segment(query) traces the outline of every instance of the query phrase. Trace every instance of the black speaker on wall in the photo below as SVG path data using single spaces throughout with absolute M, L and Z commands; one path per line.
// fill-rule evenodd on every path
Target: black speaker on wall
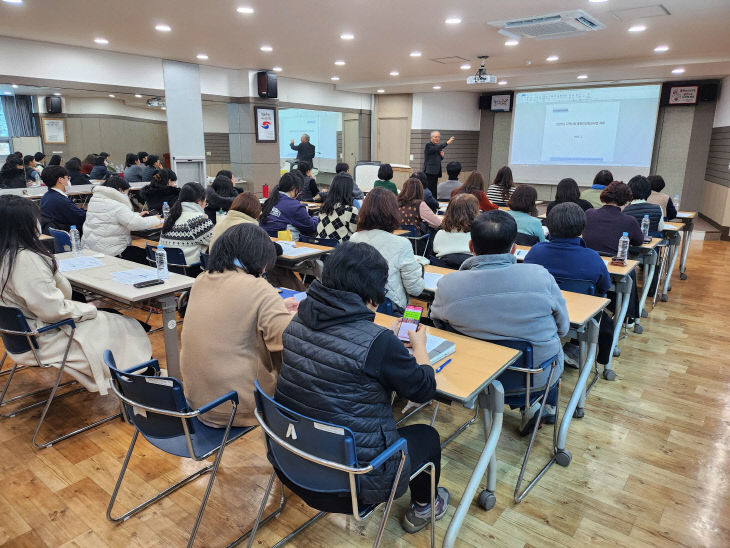
M 276 98 L 278 97 L 277 82 L 277 77 L 275 73 L 266 71 L 260 71 L 257 73 L 258 89 L 258 93 L 259 97 Z
M 47 96 L 46 99 L 46 107 L 47 113 L 62 113 L 62 104 L 61 97 L 53 96 Z

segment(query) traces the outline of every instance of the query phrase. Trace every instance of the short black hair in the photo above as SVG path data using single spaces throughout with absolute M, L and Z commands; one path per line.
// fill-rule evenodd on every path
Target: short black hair
M 348 163 L 344 162 L 340 162 L 336 164 L 335 171 L 336 174 L 349 171 L 350 167 Z
M 661 175 L 651 175 L 647 177 L 647 178 L 650 183 L 652 191 L 660 192 L 664 189 L 666 185 L 664 180 Z
M 297 169 L 304 175 L 305 175 L 314 168 L 311 162 L 304 160 L 300 160 L 298 163 Z
M 116 190 L 123 191 L 127 190 L 131 188 L 129 183 L 121 177 L 117 175 L 113 175 L 101 185 L 103 186 L 112 188 Z
M 30 162 L 35 161 L 35 159 L 34 155 L 27 155 L 23 157 L 23 164 L 27 166 Z
M 59 178 L 67 176 L 68 172 L 66 168 L 61 166 L 48 166 L 42 171 L 41 178 L 43 182 L 49 189 L 55 186 Z
M 105 165 L 105 161 L 106 159 L 104 156 L 100 155 L 98 155 L 94 163 L 95 166 L 101 166 Z
M 105 159 L 109 157 L 111 155 L 107 152 L 101 152 L 100 151 L 99 156 Z
M 35 161 L 38 162 L 42 161 L 45 157 L 45 154 L 41 152 L 36 152 L 34 156 Z
M 547 216 L 546 224 L 552 238 L 577 238 L 582 234 L 586 224 L 586 215 L 582 208 L 574 202 L 565 202 L 555 205 Z
M 266 270 L 272 269 L 276 262 L 277 255 L 275 245 L 265 230 L 253 223 L 242 223 L 233 226 L 226 230 L 213 244 L 210 255 L 208 268 L 209 272 L 221 272 L 242 268 L 251 275 L 258 277 Z M 236 260 L 240 263 L 240 267 L 236 264 Z
M 447 164 L 446 168 L 447 174 L 450 180 L 456 180 L 461 172 L 462 170 L 462 165 L 457 161 L 452 161 Z
M 390 164 L 385 163 L 380 165 L 378 172 L 378 179 L 386 181 L 393 179 L 393 170 Z
M 146 157 L 148 157 L 148 153 L 145 151 L 141 151 L 137 153 L 138 159 L 139 157 L 140 162 L 144 162 Z
M 7 156 L 5 164 L 11 167 L 15 167 L 22 166 L 23 164 L 23 159 L 18 157 L 16 154 L 12 154 Z
M 60 165 L 61 159 L 62 159 L 60 155 L 56 154 L 54 154 L 49 161 L 48 165 Z
M 346 241 L 339 244 L 328 256 L 322 272 L 321 283 L 325 286 L 332 289 L 357 294 L 366 303 L 378 305 L 384 302 L 386 293 L 385 287 L 388 279 L 388 263 L 374 247 L 368 244 Z
M 651 193 L 651 184 L 645 176 L 637 175 L 630 179 L 628 186 L 632 193 L 633 200 L 647 200 Z
M 159 159 L 160 158 L 156 155 L 148 155 L 147 158 L 147 166 L 154 166 L 154 165 Z
M 232 171 L 228 170 L 219 170 L 216 175 L 216 177 L 221 176 L 221 175 L 227 177 L 232 180 L 233 180 L 233 175 Z
M 80 171 L 81 169 L 81 160 L 77 157 L 72 157 L 65 163 L 65 167 L 67 170 Z
M 490 211 L 482 213 L 473 221 L 471 231 L 471 238 L 473 245 L 475 255 L 485 255 L 509 253 L 514 243 L 517 236 L 517 225 L 515 220 L 510 214 L 505 211 L 497 210 L 490 210 Z
M 599 185 L 608 186 L 614 180 L 611 171 L 607 170 L 600 170 L 596 175 L 593 181 L 593 185 Z

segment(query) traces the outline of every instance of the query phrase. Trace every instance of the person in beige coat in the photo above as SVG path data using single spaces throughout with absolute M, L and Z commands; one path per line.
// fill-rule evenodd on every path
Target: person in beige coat
M 215 241 L 230 227 L 243 223 L 249 223 L 258 224 L 258 219 L 261 214 L 261 205 L 257 197 L 253 193 L 245 192 L 236 197 L 227 213 L 214 227 L 209 246 L 211 250 Z
M 277 262 L 274 244 L 264 230 L 252 223 L 240 223 L 227 230 L 216 242 L 212 249 L 207 270 L 197 277 L 192 287 L 182 332 L 181 373 L 186 395 L 191 406 L 197 408 L 233 390 L 238 393 L 239 403 L 233 426 L 251 426 L 257 424 L 254 414 L 254 381 L 258 380 L 264 390 L 273 396 L 281 364 L 283 347 L 282 335 L 298 305 L 294 299 L 282 299 L 277 290 L 263 276 Z M 229 418 L 230 408 L 209 411 L 200 418 L 203 423 L 215 427 L 225 427 Z
M 122 315 L 97 310 L 93 305 L 71 300 L 71 285 L 62 273 L 57 270 L 57 263 L 38 239 L 40 212 L 33 202 L 20 196 L 1 196 L 0 202 L 0 306 L 19 308 L 25 316 L 31 329 L 37 329 L 70 317 L 77 323 L 67 360 L 65 370 L 87 389 L 105 395 L 108 390 L 108 371 L 103 361 L 103 352 L 108 349 L 112 350 L 120 369 L 128 368 L 150 359 L 152 353 L 150 342 L 144 330 L 137 320 Z M 44 365 L 60 366 L 67 343 L 70 327 L 64 326 L 44 333 L 37 337 L 39 358 Z M 11 358 L 20 365 L 37 365 L 31 351 L 21 354 L 10 354 Z

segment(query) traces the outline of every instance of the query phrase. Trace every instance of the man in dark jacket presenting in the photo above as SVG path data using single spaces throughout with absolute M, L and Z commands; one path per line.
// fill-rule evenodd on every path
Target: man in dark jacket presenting
M 290 145 L 291 149 L 297 151 L 297 155 L 296 159 L 300 161 L 309 161 L 313 166 L 313 159 L 315 155 L 315 146 L 310 143 L 310 138 L 308 134 L 302 134 L 299 145 L 295 145 L 293 139 L 291 140 Z
M 443 149 L 454 141 L 454 137 L 452 135 L 445 144 L 440 142 L 440 133 L 437 131 L 432 131 L 430 135 L 430 141 L 426 144 L 424 154 L 424 170 L 428 179 L 428 187 L 433 195 L 437 195 L 437 190 L 438 178 L 442 175 L 441 162 L 444 156 Z

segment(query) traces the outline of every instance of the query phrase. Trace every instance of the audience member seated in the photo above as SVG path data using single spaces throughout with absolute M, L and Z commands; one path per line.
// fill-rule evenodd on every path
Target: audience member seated
M 69 175 L 70 185 L 86 185 L 90 184 L 89 176 L 81 172 L 81 163 L 80 159 L 76 157 L 71 157 L 64 165 Z
M 298 197 L 299 200 L 305 202 L 322 201 L 323 197 L 320 192 L 315 179 L 311 175 L 313 167 L 309 161 L 301 160 L 298 164 L 298 170 L 303 175 L 304 181 L 304 185 L 301 190 L 301 193 Z
M 166 247 L 179 248 L 183 251 L 187 265 L 200 263 L 200 253 L 207 253 L 214 226 L 207 216 L 204 211 L 205 203 L 205 190 L 198 182 L 191 182 L 185 184 L 180 191 L 179 198 L 171 207 L 169 215 L 164 221 L 159 243 Z
M 350 236 L 356 232 L 358 219 L 358 209 L 354 206 L 353 189 L 354 182 L 351 176 L 345 172 L 335 175 L 319 212 L 319 222 L 317 226 L 317 237 L 340 241 L 349 240 Z
M 624 214 L 632 216 L 638 221 L 640 226 L 645 215 L 649 215 L 649 235 L 653 237 L 663 238 L 662 230 L 664 229 L 663 212 L 661 206 L 647 201 L 651 193 L 651 184 L 646 177 L 640 175 L 636 175 L 629 181 L 628 186 L 632 194 L 632 202 L 623 209 Z
M 244 223 L 230 227 L 212 246 L 207 270 L 197 277 L 191 290 L 181 337 L 180 369 L 187 397 L 192 407 L 196 408 L 232 390 L 237 390 L 239 402 L 233 426 L 252 426 L 257 424 L 254 414 L 254 381 L 258 380 L 266 393 L 273 394 L 282 359 L 282 333 L 291 320 L 291 314 L 296 311 L 297 303 L 292 297 L 284 301 L 264 276 L 276 263 L 275 245 L 263 229 L 252 223 Z M 218 408 L 201 416 L 202 422 L 212 427 L 226 427 L 230 414 L 229 410 Z M 215 324 L 215 333 L 210 332 Z
M 132 240 L 131 232 L 151 229 L 156 227 L 162 223 L 161 217 L 154 215 L 145 216 L 147 212 L 141 213 L 135 213 L 128 196 L 130 185 L 126 180 L 114 174 L 103 185 L 97 186 L 92 190 L 93 194 L 88 204 L 82 242 L 82 247 L 107 255 L 116 256 L 142 264 L 147 264 L 145 248 L 130 245 Z
M 43 171 L 43 183 L 48 187 L 48 191 L 41 197 L 40 206 L 42 217 L 42 227 L 46 234 L 49 226 L 58 230 L 69 231 L 71 226 L 75 226 L 81 233 L 86 216 L 86 211 L 72 201 L 66 194 L 67 190 L 70 185 L 68 173 L 65 168 L 58 166 L 50 166 Z
M 381 164 L 378 170 L 378 180 L 375 181 L 373 187 L 376 188 L 384 188 L 397 195 L 398 191 L 397 186 L 390 180 L 394 177 L 392 166 L 386 163 L 387 164 Z
M 271 236 L 277 236 L 279 231 L 293 230 L 293 236 L 298 240 L 298 233 L 310 236 L 316 236 L 319 218 L 310 216 L 305 205 L 295 198 L 300 193 L 299 178 L 291 172 L 282 175 L 277 185 L 273 188 L 269 197 L 264 203 L 259 223 Z
M 462 165 L 457 161 L 452 161 L 447 164 L 446 169 L 448 177 L 448 180 L 437 184 L 437 196 L 438 200 L 450 200 L 453 191 L 462 186 L 458 179 L 462 169 Z
M 452 191 L 451 197 L 454 197 L 459 194 L 473 194 L 477 199 L 479 204 L 480 210 L 484 212 L 491 210 L 498 209 L 498 206 L 489 199 L 484 191 L 485 179 L 481 173 L 477 171 L 473 171 L 466 180 L 464 184 L 458 188 Z
M 608 170 L 600 170 L 594 178 L 592 186 L 588 189 L 582 191 L 580 197 L 589 202 L 594 209 L 598 209 L 602 207 L 601 193 L 613 180 L 613 174 Z
M 650 203 L 658 205 L 662 208 L 663 215 L 666 220 L 670 220 L 677 217 L 677 210 L 670 196 L 662 192 L 666 186 L 663 177 L 659 175 L 651 175 L 647 177 L 651 185 L 652 191 L 647 201 Z
M 549 214 L 553 207 L 562 203 L 575 203 L 584 211 L 593 208 L 592 204 L 586 200 L 580 198 L 580 190 L 576 181 L 571 178 L 564 178 L 559 183 L 556 190 L 555 200 L 548 204 L 546 213 Z
M 81 165 L 81 172 L 86 175 L 90 174 L 95 164 L 97 158 L 97 154 L 91 153 L 86 156 Z
M 105 180 L 110 174 L 107 169 L 106 162 L 105 158 L 99 154 L 96 158 L 94 166 L 91 171 L 89 175 L 89 180 Z
M 36 152 L 34 156 L 35 164 L 34 168 L 38 173 L 40 175 L 45 167 L 45 159 L 46 157 L 44 153 L 40 152 Z
M 565 301 L 555 279 L 541 266 L 529 264 L 518 264 L 514 255 L 517 222 L 507 212 L 497 210 L 480 214 L 472 224 L 470 248 L 475 256 L 464 262 L 459 271 L 440 278 L 430 315 L 438 327 L 442 323 L 468 336 L 487 340 L 518 339 L 531 342 L 533 350 L 533 364 L 537 367 L 558 354 L 558 364 L 553 379 L 558 379 L 563 369 L 563 354 L 560 338 L 569 332 L 569 319 Z M 557 402 L 557 390 L 550 390 L 543 422 L 550 423 L 554 421 Z M 534 425 L 535 410 L 522 409 L 521 434 L 528 434 Z M 544 390 L 549 374 L 548 367 L 545 371 L 532 375 L 534 391 Z M 524 377 L 520 375 L 520 385 L 504 385 L 505 394 L 524 392 Z M 501 383 L 506 383 L 502 374 Z
M 55 166 L 59 166 L 61 165 L 62 157 L 57 154 L 53 154 L 48 162 L 48 164 L 44 167 L 52 166 L 57 165 Z
M 345 162 L 339 162 L 336 164 L 335 173 L 337 174 L 342 173 L 346 173 L 351 175 L 349 171 L 351 166 Z M 360 201 L 364 199 L 364 195 L 363 191 L 359 188 L 353 177 L 353 196 L 355 200 L 360 200 Z
M 579 205 L 571 202 L 562 202 L 551 209 L 546 221 L 551 237 L 551 241 L 539 243 L 532 247 L 525 258 L 524 263 L 541 265 L 557 278 L 587 281 L 594 284 L 597 296 L 605 296 L 611 286 L 610 276 L 603 260 L 597 252 L 587 248 L 581 236 L 586 223 L 586 215 Z M 612 319 L 603 311 L 600 321 L 598 347 L 596 361 L 604 366 L 610 359 L 614 327 Z M 579 348 L 575 345 L 565 345 L 565 362 L 576 367 L 580 366 Z
M 451 200 L 443 218 L 442 229 L 436 233 L 433 244 L 433 251 L 437 258 L 444 260 L 453 268 L 459 268 L 464 261 L 472 255 L 469 246 L 471 227 L 474 219 L 480 214 L 478 200 L 472 194 L 460 194 Z
M 422 222 L 432 228 L 437 228 L 441 226 L 442 217 L 434 213 L 428 206 L 424 200 L 424 186 L 418 178 L 413 177 L 408 179 L 403 185 L 403 187 L 397 198 L 398 203 L 403 225 L 414 226 L 422 228 Z M 423 233 L 427 232 L 424 227 Z
M 522 239 L 519 235 L 517 244 L 528 245 L 532 245 L 538 241 L 542 242 L 545 241 L 545 234 L 541 222 L 537 217 L 537 210 L 536 206 L 537 192 L 534 187 L 527 185 L 521 185 L 512 195 L 508 203 L 510 209 L 508 212 L 516 221 L 518 229 L 518 233 L 527 237 Z
M 411 243 L 407 238 L 393 234 L 393 231 L 399 229 L 402 223 L 396 195 L 384 188 L 374 188 L 366 197 L 358 216 L 358 231 L 351 237 L 351 241 L 370 244 L 381 254 L 388 264 L 388 278 L 386 286 L 386 297 L 392 302 L 394 315 L 401 315 L 408 303 L 408 295 L 417 296 L 424 291 L 423 268 L 416 260 Z
M 40 174 L 36 168 L 35 156 L 31 155 L 26 155 L 23 159 L 25 177 L 28 186 L 36 186 L 40 185 L 41 181 Z
M 499 207 L 503 207 L 507 205 L 512 194 L 516 188 L 513 181 L 512 169 L 508 166 L 503 166 L 498 170 L 494 180 L 487 190 L 487 196 L 492 203 Z
M 58 269 L 57 263 L 53 256 L 39 240 L 39 209 L 32 201 L 20 196 L 1 196 L 0 201 L 0 273 L 0 305 L 21 309 L 33 331 L 71 317 L 77 323 L 64 370 L 89 390 L 107 394 L 108 370 L 102 359 L 105 350 L 111 349 L 120 368 L 125 369 L 150 359 L 152 352 L 150 341 L 140 323 L 131 317 L 97 310 L 94 305 L 71 300 L 72 290 L 70 283 Z M 37 353 L 42 364 L 59 366 L 63 359 L 69 336 L 68 327 L 61 329 L 53 329 L 35 336 L 38 342 Z M 11 358 L 19 365 L 37 365 L 31 351 L 21 354 L 10 354 Z M 45 174 L 50 169 L 66 171 L 61 166 L 46 167 Z M 50 189 L 47 194 L 56 194 Z
M 421 171 L 411 173 L 410 177 L 419 179 L 423 185 L 424 191 L 424 200 L 427 205 L 434 213 L 438 212 L 440 205 L 437 199 L 433 195 L 428 187 L 428 176 L 422 171 Z
M 137 154 L 140 164 L 144 171 L 144 167 L 145 167 L 148 160 L 148 153 L 145 151 L 139 151 Z
M 156 170 L 160 170 L 160 171 L 165 169 L 162 163 L 157 155 L 148 155 L 146 165 L 142 173 L 142 177 L 143 181 L 152 181 L 152 178 Z
M 258 218 L 260 217 L 262 208 L 259 200 L 253 193 L 245 192 L 238 195 L 233 201 L 227 215 L 216 224 L 213 231 L 209 246 L 210 244 L 211 251 L 215 241 L 230 227 L 245 223 L 252 223 L 258 225 Z
M 110 175 L 113 174 L 117 173 L 117 171 L 112 162 L 110 154 L 107 152 L 100 152 L 98 155 L 104 159 L 104 164 L 107 168 L 107 170 Z
M 7 156 L 5 163 L 0 170 L 0 188 L 25 188 L 27 187 L 23 160 L 13 153 Z
M 205 211 L 212 223 L 216 225 L 216 216 L 219 211 L 227 212 L 230 208 L 238 192 L 233 185 L 232 180 L 228 177 L 223 175 L 219 175 L 214 179 L 213 183 L 206 188 L 206 204 Z
M 435 375 L 426 350 L 426 328 L 423 324 L 409 335 L 413 356 L 395 334 L 398 323 L 390 330 L 373 323 L 377 306 L 384 301 L 390 267 L 376 249 L 363 243 L 344 242 L 330 254 L 324 266 L 321 282 L 315 280 L 311 285 L 295 316 L 283 334 L 284 358 L 274 398 L 288 408 L 313 419 L 346 427 L 354 431 L 358 462 L 366 463 L 401 438 L 407 439 L 408 455 L 396 492 L 396 498 L 404 494 L 411 474 L 427 462 L 435 464 L 435 485 L 439 482 L 441 456 L 439 435 L 433 427 L 422 423 L 396 428 L 391 405 L 391 393 L 416 402 L 427 402 L 436 395 Z M 411 503 L 401 522 L 406 531 L 414 533 L 425 527 L 430 519 L 430 475 L 422 473 L 410 481 Z M 360 504 L 378 504 L 388 499 L 400 460 L 396 457 L 388 460 L 385 465 L 360 477 Z M 350 496 L 326 495 L 287 485 L 309 505 L 322 511 L 345 512 L 351 511 Z M 437 520 L 447 512 L 449 493 L 444 487 L 438 487 L 434 511 Z M 364 210 L 370 206 L 370 192 L 365 200 Z M 395 199 L 390 197 L 391 209 L 395 211 Z M 383 189 L 374 189 L 374 193 L 389 193 Z
M 125 160 L 124 179 L 128 182 L 141 182 L 144 180 L 142 177 L 144 170 L 144 166 L 142 166 L 139 157 L 135 154 L 129 152 L 126 156 Z
M 164 169 L 155 170 L 149 179 L 150 183 L 141 189 L 138 195 L 139 199 L 144 203 L 149 211 L 154 212 L 161 213 L 165 202 L 171 207 L 177 202 L 180 191 L 175 182 L 170 180 L 170 176 L 168 170 Z

